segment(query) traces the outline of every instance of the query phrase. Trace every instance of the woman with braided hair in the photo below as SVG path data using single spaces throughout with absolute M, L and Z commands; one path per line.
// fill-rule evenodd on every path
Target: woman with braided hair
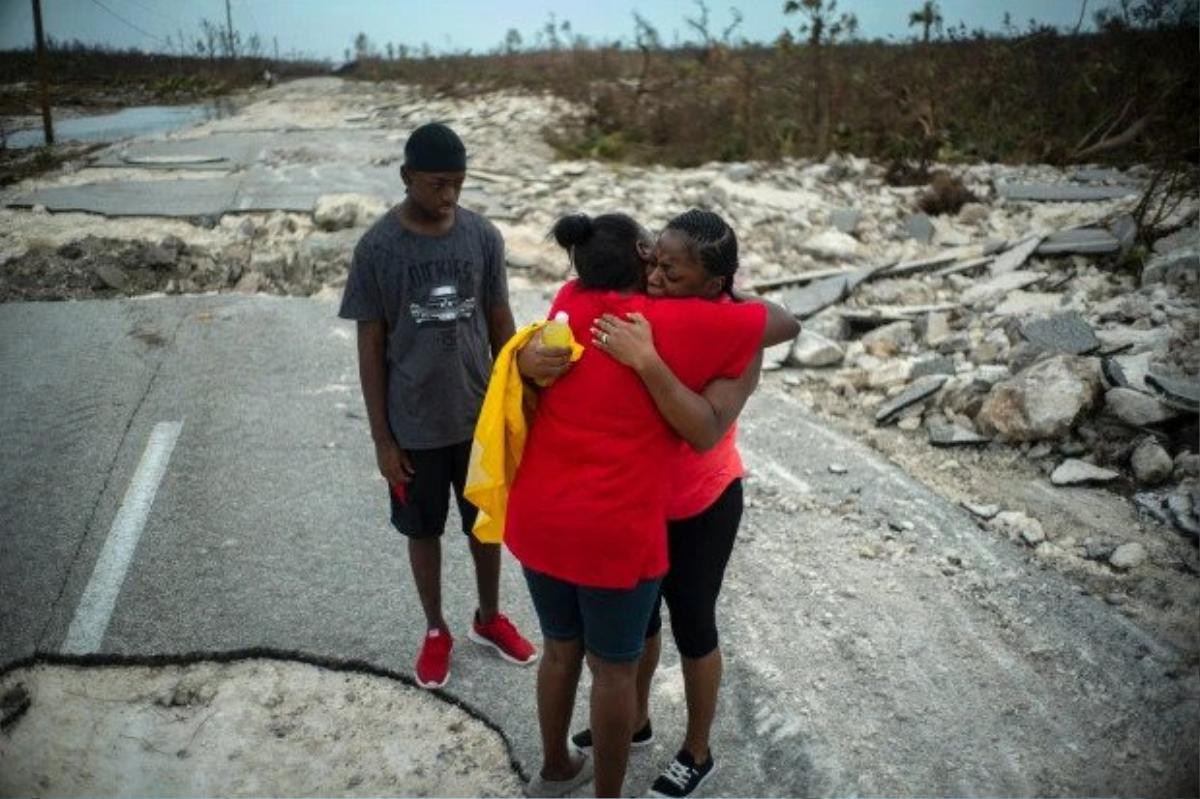
M 530 795 L 563 795 L 584 782 L 594 764 L 596 796 L 620 796 L 637 712 L 636 676 L 647 628 L 667 565 L 666 519 L 669 488 L 662 469 L 674 459 L 681 442 L 660 413 L 642 377 L 593 345 L 550 386 L 542 390 L 508 502 L 504 542 L 522 566 L 546 644 L 538 673 L 538 711 L 544 763 L 527 790 Z M 634 314 L 654 326 L 656 352 L 683 389 L 697 393 L 716 380 L 740 379 L 768 336 L 772 342 L 787 336 L 771 325 L 761 303 L 714 303 L 702 299 L 666 300 L 641 293 L 647 268 L 638 245 L 646 233 L 633 219 L 619 213 L 592 218 L 584 215 L 565 216 L 554 226 L 555 239 L 568 251 L 579 278 L 561 288 L 548 315 L 566 310 L 575 339 L 586 342 L 592 323 L 602 316 Z M 593 676 L 590 707 L 592 759 L 569 750 L 567 735 L 584 656 Z M 538 378 L 536 360 L 538 347 L 528 347 L 517 359 L 523 375 Z M 713 413 L 706 400 L 698 416 Z
M 612 314 L 599 319 L 593 329 L 593 345 L 634 369 L 649 390 L 659 411 L 689 444 L 680 446 L 675 459 L 668 510 L 668 550 L 670 567 L 653 610 L 638 671 L 638 717 L 631 745 L 647 744 L 653 739 L 648 709 L 650 686 L 661 648 L 661 601 L 666 599 L 683 672 L 688 724 L 683 744 L 669 767 L 653 782 L 652 795 L 675 797 L 690 796 L 712 773 L 716 765 L 709 746 L 723 666 L 716 625 L 715 606 L 743 511 L 742 464 L 736 446 L 734 421 L 758 382 L 761 366 L 761 351 L 738 379 L 716 381 L 700 395 L 683 385 L 657 353 L 651 320 L 635 313 L 624 319 Z M 697 297 L 723 304 L 738 305 L 732 282 L 738 266 L 737 240 L 733 230 L 718 214 L 693 209 L 672 219 L 659 237 L 654 260 L 647 273 L 647 294 L 656 297 Z M 571 738 L 576 747 L 584 749 L 591 745 L 591 730 L 584 730 Z M 789 339 L 799 333 L 799 323 L 792 318 Z M 708 414 L 690 412 L 697 405 Z

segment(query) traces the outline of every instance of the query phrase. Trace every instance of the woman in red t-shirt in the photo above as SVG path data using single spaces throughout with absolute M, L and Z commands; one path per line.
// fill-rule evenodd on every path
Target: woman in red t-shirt
M 636 712 L 636 673 L 645 633 L 667 565 L 665 521 L 669 488 L 663 471 L 673 460 L 680 444 L 637 374 L 593 346 L 577 362 L 542 393 L 509 498 L 505 543 L 522 564 L 546 643 L 538 677 L 538 702 L 544 762 L 530 794 L 567 792 L 586 778 L 586 762 L 572 757 L 566 745 L 570 717 L 584 652 L 593 676 L 590 720 L 594 738 L 596 795 L 620 795 Z M 641 314 L 654 325 L 657 352 L 683 386 L 697 392 L 714 379 L 740 377 L 761 346 L 766 314 L 761 304 L 657 299 L 638 293 L 645 270 L 636 245 L 645 232 L 628 216 L 612 214 L 591 218 L 577 214 L 557 222 L 554 236 L 569 253 L 580 279 L 563 286 L 549 312 L 567 311 L 575 339 L 587 342 L 592 323 L 603 314 Z
M 668 544 L 670 571 L 661 584 L 660 601 L 666 599 L 683 672 L 688 720 L 684 742 L 673 762 L 653 783 L 651 794 L 670 797 L 690 796 L 716 767 L 708 744 L 723 667 L 714 609 L 742 516 L 742 463 L 736 446 L 734 421 L 760 378 L 761 356 L 755 359 L 739 379 L 713 382 L 701 395 L 682 385 L 657 355 L 651 323 L 643 317 L 624 319 L 605 315 L 595 326 L 592 343 L 641 375 L 662 415 L 689 444 L 681 445 L 673 469 L 668 514 Z M 717 302 L 732 302 L 732 280 L 737 267 L 737 243 L 733 230 L 715 213 L 693 210 L 674 218 L 662 232 L 647 277 L 647 291 L 651 296 L 698 297 Z M 632 744 L 648 743 L 652 738 L 648 707 L 650 687 L 661 647 L 661 620 L 657 603 L 649 623 L 638 675 L 638 718 Z M 590 731 L 585 730 L 571 739 L 579 748 L 590 744 Z M 800 325 L 789 314 L 785 340 L 799 333 Z M 688 405 L 708 406 L 708 414 L 689 411 Z

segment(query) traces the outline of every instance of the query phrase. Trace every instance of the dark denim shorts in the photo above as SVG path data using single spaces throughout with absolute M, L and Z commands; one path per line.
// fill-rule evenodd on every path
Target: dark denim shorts
M 659 593 L 660 579 L 643 580 L 628 590 L 595 588 L 576 585 L 526 568 L 524 574 L 543 634 L 547 639 L 560 640 L 582 639 L 586 650 L 605 661 L 628 662 L 639 658 L 644 646 L 647 624 Z

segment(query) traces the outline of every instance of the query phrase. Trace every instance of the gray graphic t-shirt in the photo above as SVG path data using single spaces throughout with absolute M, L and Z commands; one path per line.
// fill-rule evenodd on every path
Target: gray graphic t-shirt
M 444 236 L 433 237 L 414 233 L 400 223 L 396 209 L 389 211 L 363 235 L 356 247 L 338 316 L 361 321 L 385 320 L 387 330 L 388 412 L 391 431 L 402 448 L 429 449 L 471 440 L 492 366 L 488 321 L 491 308 L 508 301 L 502 238 L 494 226 L 482 216 L 458 207 L 454 227 Z

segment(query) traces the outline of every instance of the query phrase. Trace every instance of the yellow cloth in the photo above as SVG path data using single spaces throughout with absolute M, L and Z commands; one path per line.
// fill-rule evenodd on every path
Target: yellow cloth
M 516 354 L 547 322 L 542 321 L 520 328 L 505 345 L 496 358 L 474 434 L 463 496 L 480 510 L 472 532 L 478 540 L 485 543 L 499 543 L 503 541 L 508 495 L 523 453 L 528 430 L 526 407 L 531 412 L 536 406 L 536 392 L 527 389 L 518 370 Z M 582 356 L 584 348 L 572 339 L 570 360 L 574 362 Z

